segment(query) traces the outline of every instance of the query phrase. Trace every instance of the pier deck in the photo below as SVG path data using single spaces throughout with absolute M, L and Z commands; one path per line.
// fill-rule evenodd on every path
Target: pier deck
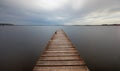
M 50 40 L 46 47 L 46 48 L 43 53 L 38 60 L 33 70 L 34 71 L 89 71 L 89 70 L 84 61 L 80 56 L 77 50 L 71 42 L 63 30 L 57 30 Z

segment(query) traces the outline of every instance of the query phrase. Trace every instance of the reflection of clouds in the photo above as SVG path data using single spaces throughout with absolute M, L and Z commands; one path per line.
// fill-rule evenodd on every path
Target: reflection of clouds
M 86 0 L 36 0 L 38 1 L 32 0 L 1 0 L 0 3 L 0 22 L 16 23 L 17 24 L 21 23 L 24 24 L 30 24 L 37 25 L 35 24 L 42 25 L 50 25 L 49 23 L 54 23 L 51 25 L 56 24 L 55 25 L 59 24 L 72 25 L 76 25 L 93 24 L 118 24 L 120 21 L 119 22 L 120 14 L 120 1 L 118 0 L 104 0 L 106 1 L 100 0 L 90 0 L 92 1 Z

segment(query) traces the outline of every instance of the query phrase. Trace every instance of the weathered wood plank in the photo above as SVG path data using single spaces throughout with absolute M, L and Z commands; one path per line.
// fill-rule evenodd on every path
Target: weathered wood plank
M 39 61 L 40 60 L 79 60 L 83 59 L 77 56 L 72 56 L 70 57 L 40 57 Z
M 87 67 L 88 66 L 62 66 L 56 67 L 58 66 L 48 67 L 42 67 L 36 66 L 34 69 L 34 71 L 89 71 Z
M 57 30 L 51 39 L 46 47 L 45 51 L 43 53 L 38 60 L 35 67 L 34 67 L 33 71 L 89 71 L 89 70 L 84 61 L 80 56 L 77 50 L 73 45 L 63 30 L 58 30 L 58 32 Z
M 53 56 L 51 57 L 57 56 L 61 57 L 61 56 L 65 57 L 64 56 L 68 57 L 69 56 L 79 56 L 79 54 L 65 54 L 61 53 L 57 54 L 51 53 L 53 54 L 43 54 L 40 56 L 49 56 L 47 57 Z
M 68 50 L 70 51 L 66 50 L 47 50 L 44 52 L 77 52 L 77 50 Z
M 65 66 L 70 65 L 68 66 L 73 65 L 71 66 L 77 65 L 75 66 L 80 65 L 85 65 L 85 62 L 81 60 L 82 61 L 38 61 L 36 65 L 43 66 L 51 66 L 55 65 L 53 66 L 57 65 L 61 65 Z
M 46 48 L 46 50 L 55 50 L 53 51 L 57 50 L 55 51 L 59 50 L 63 50 L 65 51 L 68 50 L 66 51 L 71 50 L 77 50 L 75 48 L 67 47 L 69 48 L 65 47 L 49 47 L 51 48 Z

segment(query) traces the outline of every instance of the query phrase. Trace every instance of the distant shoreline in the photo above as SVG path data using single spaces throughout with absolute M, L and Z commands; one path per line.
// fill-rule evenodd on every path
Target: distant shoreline
M 1 24 L 0 22 L 0 26 L 16 26 L 13 24 Z
M 0 26 L 120 26 L 120 24 L 108 24 L 96 25 L 20 25 L 8 24 L 4 23 L 6 24 L 1 23 L 3 24 L 0 23 Z

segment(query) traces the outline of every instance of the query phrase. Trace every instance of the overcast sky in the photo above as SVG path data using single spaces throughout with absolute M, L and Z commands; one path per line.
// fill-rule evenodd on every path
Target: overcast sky
M 120 24 L 120 0 L 0 0 L 0 23 L 12 23 L 18 25 L 85 25 L 90 24 L 88 25 L 106 24 Z

